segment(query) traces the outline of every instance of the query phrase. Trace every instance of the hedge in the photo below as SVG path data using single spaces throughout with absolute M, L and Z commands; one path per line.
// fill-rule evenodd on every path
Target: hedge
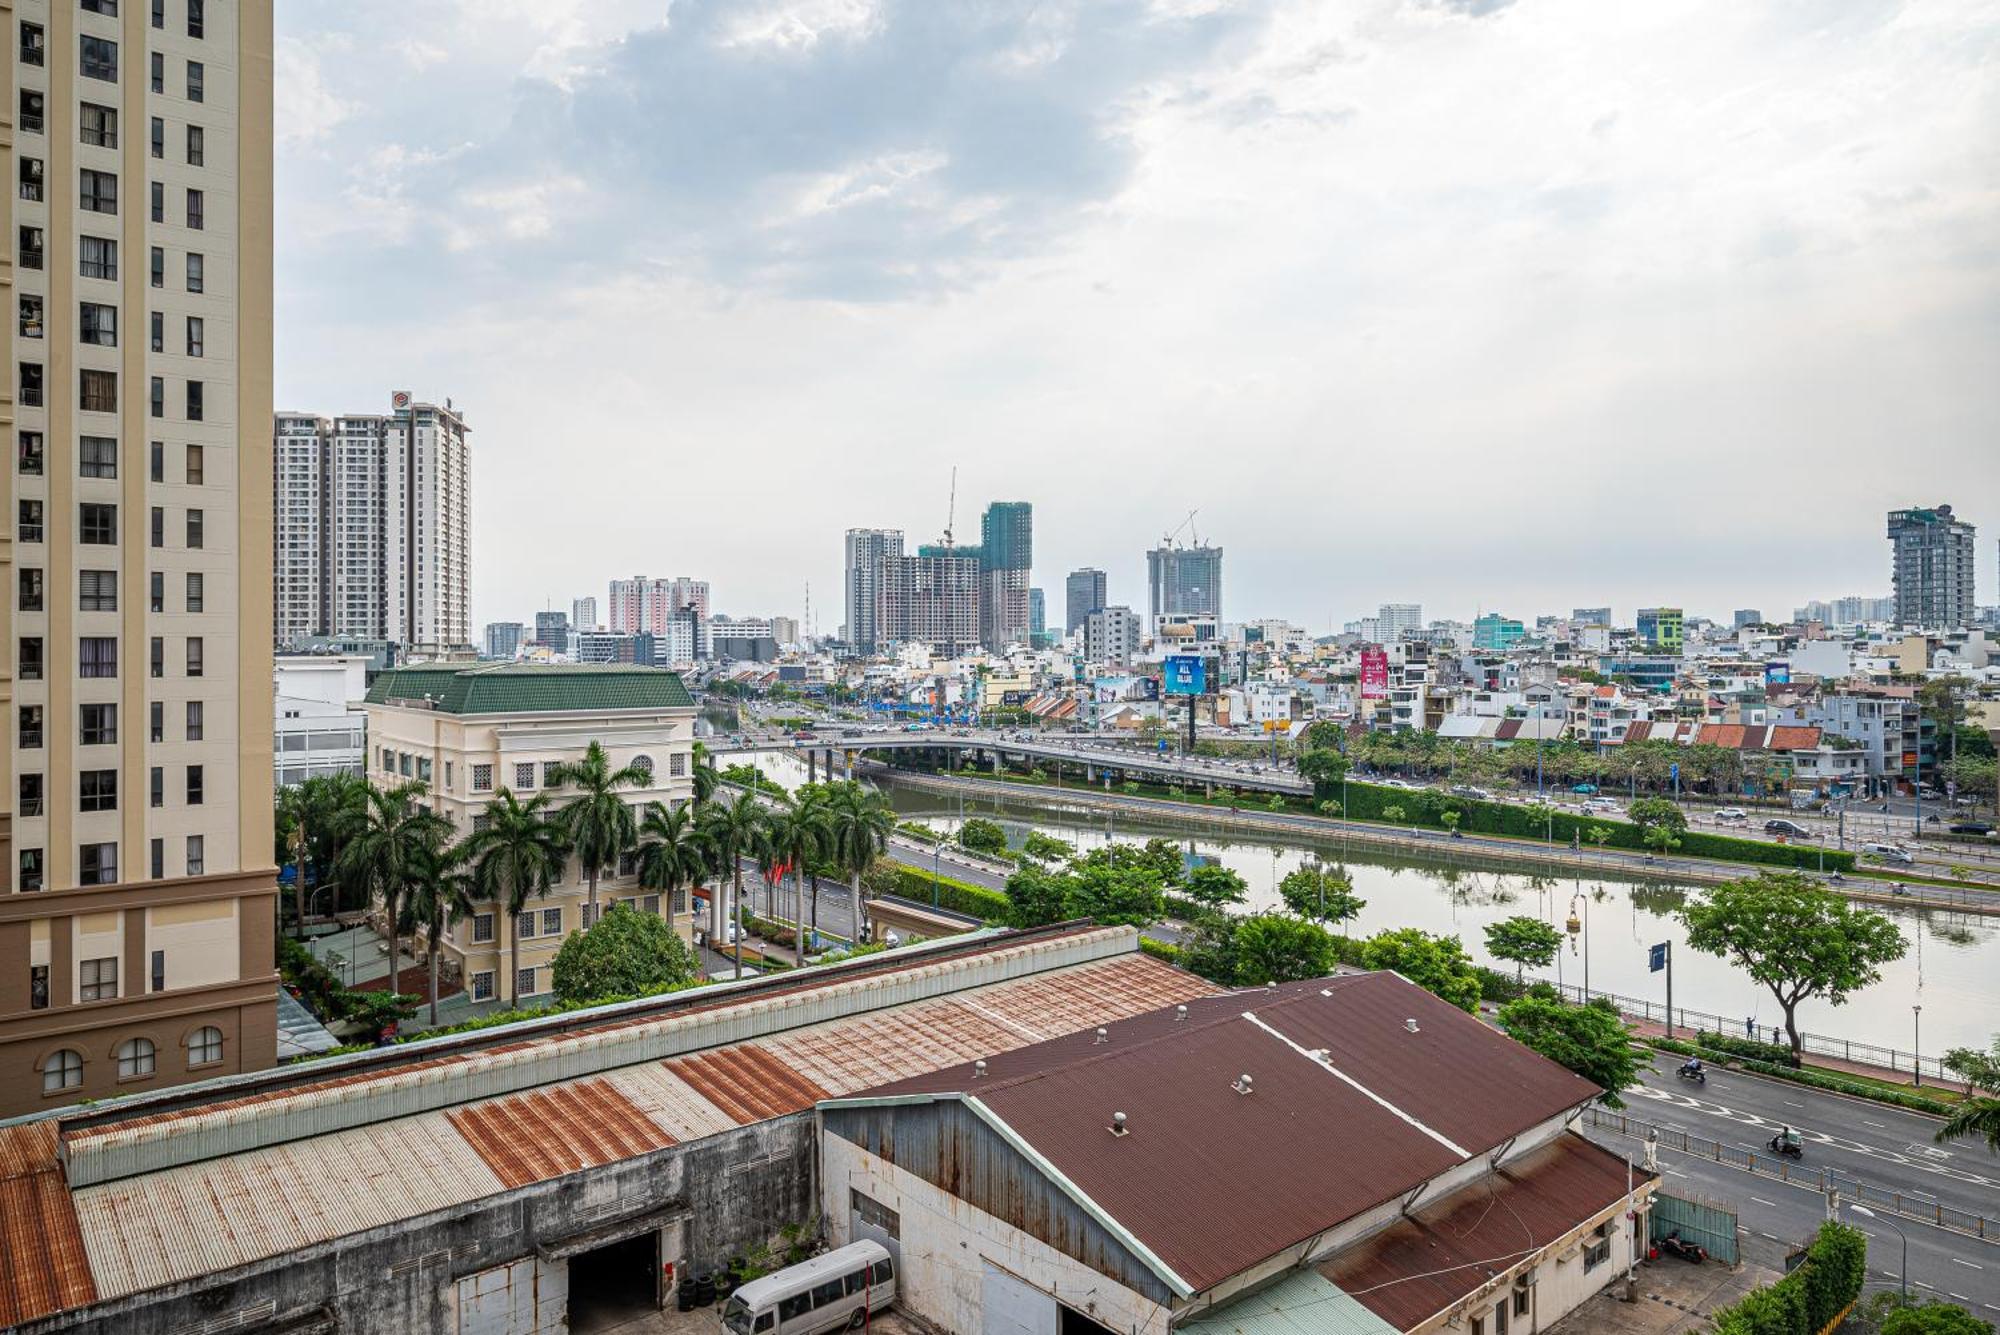
M 1712 1318 L 1717 1335 L 1813 1335 L 1833 1327 L 1859 1299 L 1865 1277 L 1866 1237 L 1858 1229 L 1832 1222 L 1823 1224 L 1798 1267 L 1770 1286 L 1749 1293 L 1737 1303 L 1714 1314 Z
M 1170 964 L 1179 965 L 1182 952 L 1180 947 L 1174 944 L 1142 936 L 1138 944 L 1142 952 Z
M 1764 1042 L 1749 1038 L 1708 1031 L 1699 1031 L 1694 1041 L 1705 1048 L 1768 1064 L 1797 1068 L 1800 1064 L 1788 1046 Z
M 877 861 L 876 869 L 887 869 L 888 892 L 922 903 L 931 903 L 935 890 L 938 907 L 977 917 L 992 923 L 1005 924 L 1011 917 L 1011 902 L 1004 893 L 891 861 Z M 879 878 L 872 888 L 881 888 Z M 871 879 L 879 874 L 871 870 Z
M 1458 812 L 1460 832 L 1545 840 L 1567 845 L 1574 836 L 1585 850 L 1598 847 L 1589 835 L 1594 826 L 1610 831 L 1605 847 L 1649 853 L 1642 828 L 1630 822 L 1556 810 L 1549 819 L 1538 818 L 1528 805 L 1467 799 L 1430 790 L 1398 789 L 1348 780 L 1343 815 L 1353 819 L 1444 829 L 1443 812 Z M 1823 864 L 1828 870 L 1854 871 L 1854 853 L 1824 850 L 1815 846 L 1785 845 L 1684 830 L 1674 854 L 1815 870 Z M 1339 799 L 1341 784 L 1328 784 L 1317 796 Z M 1389 822 L 1383 811 L 1399 806 L 1405 814 L 1402 822 Z
M 1810 1067 L 1796 1067 L 1744 1058 L 1728 1052 L 1688 1042 L 1655 1037 L 1641 1040 L 1654 1048 L 1684 1056 L 1699 1055 L 1712 1060 L 1722 1060 L 1742 1071 L 1936 1116 L 1949 1117 L 1953 1106 L 1914 1092 L 1906 1093 L 1879 1085 L 1857 1082 Z

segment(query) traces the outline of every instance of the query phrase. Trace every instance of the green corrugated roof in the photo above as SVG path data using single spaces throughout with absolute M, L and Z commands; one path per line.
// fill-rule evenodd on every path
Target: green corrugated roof
M 539 713 L 692 708 L 694 702 L 676 672 L 631 665 L 574 665 L 490 664 L 466 667 L 416 667 L 386 671 L 378 677 L 367 695 L 368 703 L 429 702 L 436 710 L 456 714 Z
M 1178 1329 L 1188 1335 L 1396 1335 L 1396 1329 L 1314 1270 L 1302 1268 L 1251 1294 L 1232 1299 L 1183 1323 Z

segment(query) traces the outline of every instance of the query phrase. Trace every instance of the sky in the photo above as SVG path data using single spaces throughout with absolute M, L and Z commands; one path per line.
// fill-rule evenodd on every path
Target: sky
M 635 573 L 708 578 L 718 612 L 801 616 L 838 629 L 843 530 L 897 526 L 914 545 L 946 527 L 954 467 L 960 539 L 995 498 L 1035 504 L 1035 578 L 1058 619 L 1067 569 L 1106 568 L 1112 600 L 1144 609 L 1144 551 L 1172 529 L 1224 546 L 1224 615 L 1289 618 L 1319 633 L 1393 600 L 1453 618 L 1667 604 L 1710 615 L 1889 590 L 1885 510 L 1945 502 L 1980 527 L 1979 601 L 2000 601 L 2000 11 L 1987 0 L 1673 0 L 1644 6 L 1568 0 L 289 0 L 278 7 L 277 399 L 288 411 L 381 411 L 397 388 L 460 406 L 472 426 L 474 622 L 523 619 Z

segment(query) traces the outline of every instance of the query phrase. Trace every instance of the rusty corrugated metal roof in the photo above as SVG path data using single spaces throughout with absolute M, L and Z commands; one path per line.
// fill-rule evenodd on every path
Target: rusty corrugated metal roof
M 506 1187 L 516 1187 L 647 1153 L 678 1142 L 605 1079 L 587 1079 L 478 1103 L 445 1114 Z
M 743 1124 L 800 1111 L 829 1096 L 822 1086 L 784 1065 L 778 1058 L 754 1042 L 668 1060 L 665 1067 L 714 1104 Z
M 97 1296 L 74 1210 L 57 1159 L 57 1128 L 52 1121 L 0 1128 L 0 1326 L 9 1326 L 95 1301 Z
M 1107 1025 L 1102 1041 L 1087 1031 L 989 1058 L 983 1078 L 966 1065 L 876 1088 L 859 1098 L 942 1092 L 976 1099 L 1197 1292 L 1397 1196 L 1596 1095 L 1599 1089 L 1393 974 L 1372 972 L 1187 1001 L 1185 1019 L 1169 1008 Z M 1465 1097 L 1466 1072 L 1481 1073 L 1479 1097 Z M 1128 1135 L 1110 1134 L 1114 1112 L 1128 1114 Z M 1236 1088 L 1240 1074 L 1251 1076 L 1251 1093 Z
M 1320 1274 L 1398 1330 L 1408 1331 L 1472 1296 L 1496 1278 L 1561 1238 L 1627 1194 L 1626 1161 L 1567 1131 L 1483 1181 L 1458 1192 L 1350 1248 L 1318 1268 Z M 1634 1187 L 1654 1179 L 1640 1169 L 1633 1174 Z
M 1820 746 L 1823 730 L 1817 726 L 1773 725 L 1767 746 L 1773 751 L 1812 750 Z

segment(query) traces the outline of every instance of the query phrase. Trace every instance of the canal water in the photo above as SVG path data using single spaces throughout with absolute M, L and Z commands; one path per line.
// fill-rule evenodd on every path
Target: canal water
M 1236 834 L 1062 805 L 1058 800 L 963 796 L 897 784 L 891 777 L 879 783 L 901 817 L 952 831 L 965 816 L 997 820 L 1016 849 L 1031 829 L 1084 848 L 1161 836 L 1176 838 L 1190 855 L 1218 862 L 1240 874 L 1248 885 L 1247 913 L 1283 907 L 1276 887 L 1287 873 L 1317 859 L 1345 866 L 1366 909 L 1346 930 L 1362 937 L 1386 928 L 1412 927 L 1457 935 L 1476 961 L 1504 968 L 1512 967 L 1487 955 L 1484 927 L 1514 915 L 1535 915 L 1562 930 L 1573 908 L 1585 929 L 1562 950 L 1559 980 L 1632 997 L 1664 1002 L 1664 976 L 1647 970 L 1650 945 L 1672 941 L 1676 1005 L 1733 1017 L 1735 1033 L 1753 1019 L 1767 1039 L 1783 1017 L 1768 991 L 1722 959 L 1689 950 L 1676 912 L 1695 891 L 1603 875 L 1583 860 L 1563 860 L 1548 875 L 1467 863 L 1344 853 L 1339 837 L 1319 840 Z M 1882 980 L 1836 1007 L 1818 999 L 1800 1005 L 1801 1029 L 1910 1050 L 1920 1003 L 1922 1052 L 1933 1055 L 1955 1046 L 1987 1047 L 2000 1033 L 2000 918 L 1934 910 L 1886 908 L 1911 944 L 1904 958 L 1884 967 Z M 765 773 L 789 787 L 805 779 L 804 763 L 788 756 L 760 757 Z

